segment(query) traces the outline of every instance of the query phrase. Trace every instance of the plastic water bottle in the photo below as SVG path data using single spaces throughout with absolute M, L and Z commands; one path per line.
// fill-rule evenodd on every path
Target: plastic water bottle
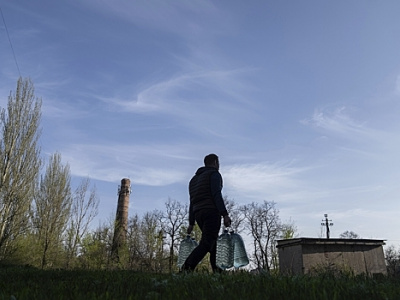
M 224 270 L 233 267 L 234 249 L 234 245 L 231 236 L 228 231 L 226 228 L 223 233 L 218 237 L 216 247 L 216 266 Z
M 232 241 L 234 245 L 234 262 L 233 264 L 235 268 L 239 268 L 245 266 L 249 264 L 249 260 L 246 252 L 244 243 L 242 237 L 238 234 L 231 231 L 230 233 Z
M 198 245 L 196 241 L 189 236 L 191 235 L 187 235 L 186 238 L 181 241 L 179 248 L 178 260 L 177 264 L 178 268 L 181 268 L 185 262 L 187 258 L 191 253 L 197 246 Z

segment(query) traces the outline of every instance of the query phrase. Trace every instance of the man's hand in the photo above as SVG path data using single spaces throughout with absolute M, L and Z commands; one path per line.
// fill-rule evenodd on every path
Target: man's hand
M 231 222 L 232 222 L 229 216 L 227 215 L 225 216 L 224 217 L 224 225 L 225 227 L 229 227 L 231 226 Z
M 189 225 L 187 229 L 187 234 L 191 234 L 191 233 L 193 229 L 193 225 Z

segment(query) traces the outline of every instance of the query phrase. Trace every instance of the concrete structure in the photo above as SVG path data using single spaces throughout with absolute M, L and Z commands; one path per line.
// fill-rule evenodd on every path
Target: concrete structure
M 121 184 L 118 189 L 118 201 L 116 215 L 114 233 L 113 239 L 112 252 L 114 257 L 118 257 L 118 250 L 126 240 L 126 236 L 128 227 L 128 217 L 129 201 L 131 190 L 131 184 L 129 179 L 125 178 L 121 180 Z
M 339 269 L 351 270 L 356 274 L 365 273 L 371 275 L 379 273 L 383 274 L 387 273 L 383 250 L 384 240 L 356 239 L 337 239 L 307 238 L 298 238 L 294 239 L 279 240 L 277 245 L 279 258 L 280 271 L 285 274 L 306 274 L 318 269 L 327 267 Z

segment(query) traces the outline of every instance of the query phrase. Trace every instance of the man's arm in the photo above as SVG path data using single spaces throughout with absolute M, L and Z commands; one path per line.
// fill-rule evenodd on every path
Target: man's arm
M 189 225 L 187 229 L 187 234 L 190 234 L 193 229 L 195 222 L 195 216 L 193 212 L 193 209 L 192 202 L 190 202 L 189 207 Z
M 214 202 L 217 208 L 220 213 L 224 218 L 224 225 L 228 228 L 231 224 L 231 220 L 228 213 L 224 202 L 223 199 L 221 191 L 222 189 L 222 178 L 219 172 L 215 172 L 211 175 L 210 179 L 211 191 L 213 199 Z
M 187 234 L 191 234 L 191 233 L 193 230 L 194 225 L 189 225 L 187 229 Z

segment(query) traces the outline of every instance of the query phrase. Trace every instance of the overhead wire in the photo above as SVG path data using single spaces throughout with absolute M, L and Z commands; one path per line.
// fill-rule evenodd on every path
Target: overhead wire
M 16 57 L 15 53 L 11 40 L 9 33 L 4 16 L 1 7 L 0 8 L 0 14 L 1 14 L 5 29 L 8 39 L 12 52 L 13 56 L 18 72 L 18 73 L 21 78 L 21 74 L 20 70 Z

